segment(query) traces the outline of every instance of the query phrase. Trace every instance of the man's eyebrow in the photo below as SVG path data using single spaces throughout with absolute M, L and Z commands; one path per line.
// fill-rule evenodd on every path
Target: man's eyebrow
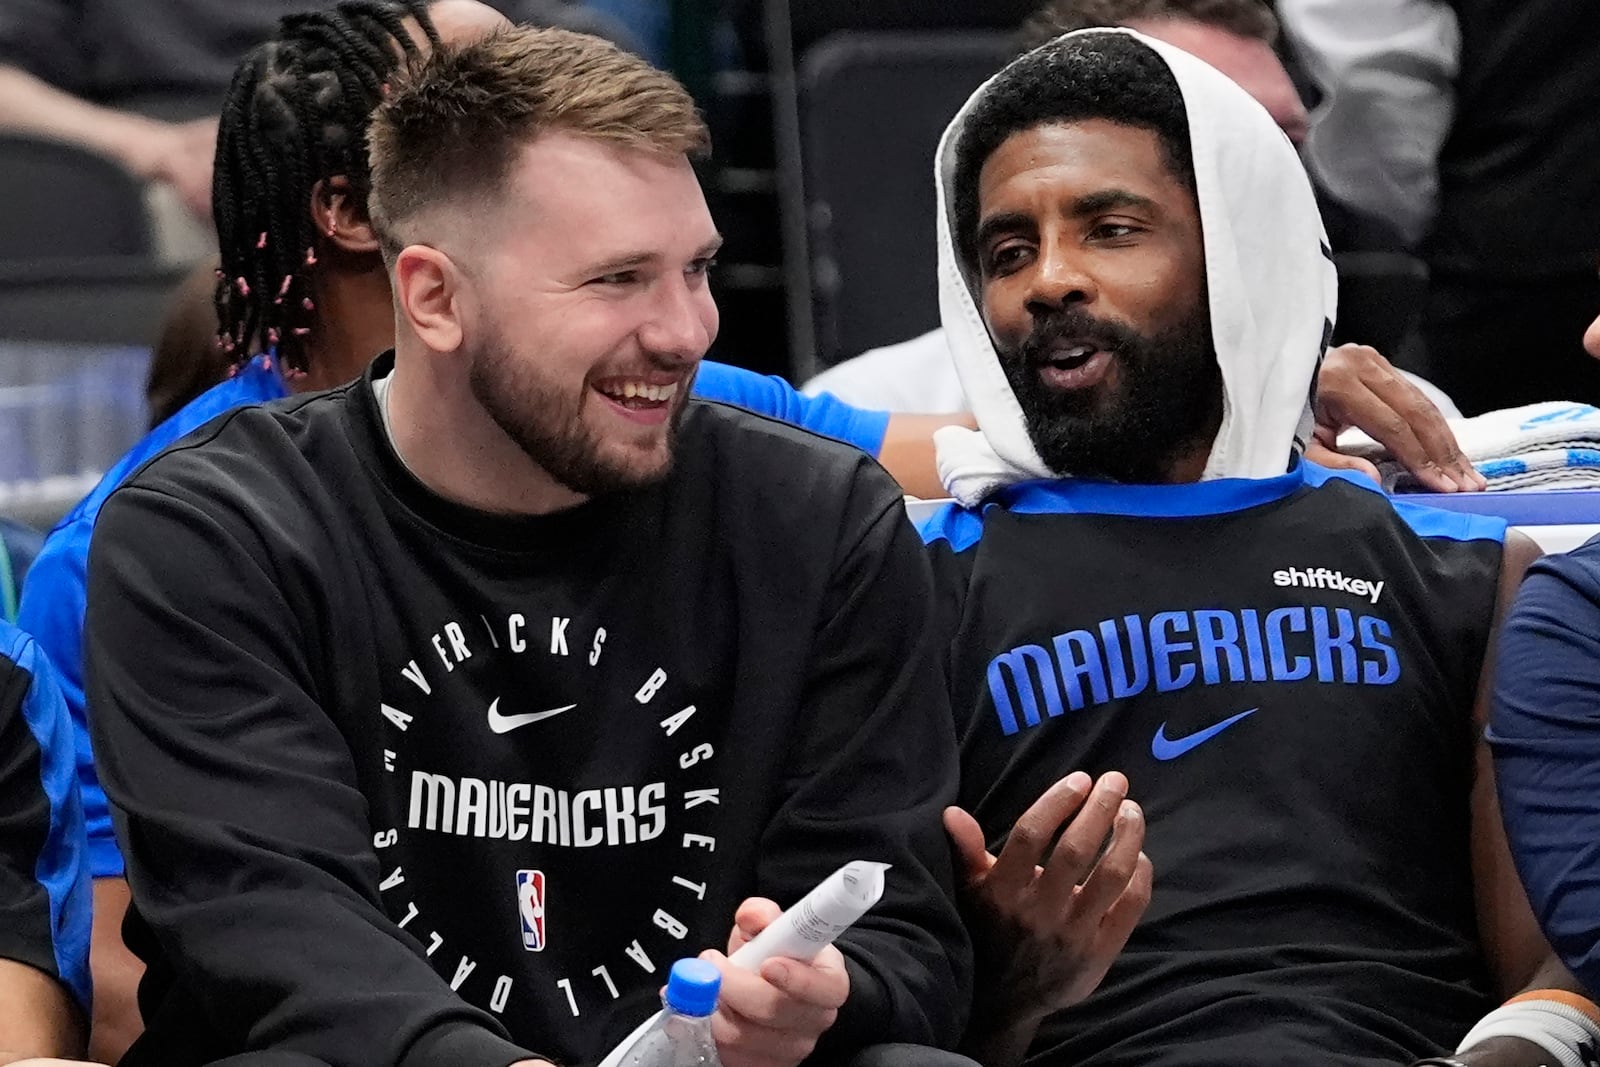
M 1120 188 L 1111 188 L 1087 194 L 1072 201 L 1069 210 L 1073 217 L 1082 218 L 1117 208 L 1129 208 L 1147 212 L 1160 212 L 1159 204 L 1148 197 Z M 1031 228 L 1034 221 L 1022 212 L 1003 212 L 981 220 L 973 242 L 980 248 L 1000 234 Z
M 1001 234 L 1030 228 L 1034 225 L 1030 216 L 1020 212 L 1003 212 L 986 218 L 981 221 L 974 238 L 974 244 L 980 248 L 984 246 L 995 237 Z
M 584 268 L 583 273 L 594 274 L 606 274 L 617 273 L 641 267 L 660 261 L 663 257 L 659 252 L 642 250 L 622 253 L 614 257 Z M 713 256 L 720 248 L 724 238 L 719 234 L 697 249 L 692 258 L 703 259 Z
M 1132 208 L 1150 212 L 1159 211 L 1159 205 L 1149 198 L 1124 189 L 1112 188 L 1091 193 L 1079 198 L 1073 202 L 1071 213 L 1076 217 L 1082 217 L 1099 213 L 1116 208 Z

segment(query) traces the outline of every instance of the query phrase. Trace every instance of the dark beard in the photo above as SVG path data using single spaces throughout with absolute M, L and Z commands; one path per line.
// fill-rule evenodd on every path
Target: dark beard
M 1204 293 L 1193 313 L 1175 328 L 1149 337 L 1117 322 L 1097 319 L 1074 308 L 1036 319 L 1033 331 L 1014 351 L 1000 353 L 1001 363 L 1024 415 L 1029 436 L 1043 463 L 1057 475 L 1134 484 L 1161 484 L 1170 480 L 1173 467 L 1182 457 L 1211 442 L 1220 426 L 1223 410 L 1223 385 L 1210 328 L 1208 305 Z M 1066 338 L 1089 338 L 1116 360 L 1117 382 L 1064 393 L 1046 386 L 1038 373 L 1054 343 Z
M 470 358 L 469 384 L 474 397 L 494 421 L 533 461 L 559 483 L 577 494 L 592 496 L 645 486 L 663 480 L 671 470 L 674 444 L 692 386 L 693 375 L 681 385 L 667 428 L 667 452 L 665 460 L 649 464 L 629 464 L 603 454 L 602 445 L 581 421 L 586 392 L 576 397 L 540 378 L 531 366 L 521 365 L 497 329 L 486 332 L 483 345 Z

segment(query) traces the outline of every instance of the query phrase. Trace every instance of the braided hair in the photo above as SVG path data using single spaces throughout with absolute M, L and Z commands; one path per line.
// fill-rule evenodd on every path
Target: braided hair
M 440 42 L 422 0 L 345 0 L 332 9 L 282 18 L 275 38 L 250 51 L 236 71 L 221 110 L 213 182 L 213 209 L 221 256 L 215 293 L 220 345 L 238 367 L 253 351 L 273 349 L 290 376 L 307 371 L 306 338 L 315 323 L 311 281 L 318 245 L 308 205 L 315 183 L 340 175 L 348 179 L 353 195 L 365 200 L 370 186 L 365 134 L 370 113 L 380 101 L 386 81 L 402 62 L 420 53 L 402 19 L 414 16 L 433 46 Z

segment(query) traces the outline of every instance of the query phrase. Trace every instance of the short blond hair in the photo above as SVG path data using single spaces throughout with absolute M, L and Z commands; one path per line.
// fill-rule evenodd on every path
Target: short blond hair
M 455 48 L 439 48 L 397 77 L 374 113 L 368 133 L 371 180 L 368 211 L 386 255 L 392 257 L 405 244 L 397 232 L 411 216 L 445 199 L 482 197 L 502 187 L 520 149 L 547 131 L 562 131 L 652 153 L 700 158 L 709 151 L 710 135 L 689 94 L 674 78 L 603 39 L 561 29 L 521 27 L 505 30 Z

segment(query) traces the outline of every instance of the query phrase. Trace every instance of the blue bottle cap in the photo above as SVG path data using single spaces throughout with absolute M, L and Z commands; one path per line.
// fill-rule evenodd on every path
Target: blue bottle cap
M 697 1017 L 707 1017 L 715 1010 L 720 989 L 720 972 L 712 963 L 695 958 L 679 959 L 672 966 L 666 988 L 665 1001 L 668 1008 L 682 1015 Z

